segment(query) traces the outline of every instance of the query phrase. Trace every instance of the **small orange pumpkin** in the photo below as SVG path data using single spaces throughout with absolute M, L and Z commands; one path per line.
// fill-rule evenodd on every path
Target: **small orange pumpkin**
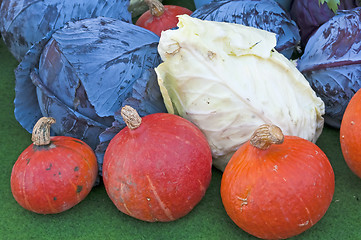
M 340 128 L 340 142 L 343 155 L 346 162 L 348 166 L 354 174 L 361 178 L 361 124 L 361 92 L 359 89 L 351 99 L 347 106 L 343 116 Z
M 180 6 L 172 5 L 163 5 L 160 1 L 156 0 L 143 0 L 148 5 L 149 9 L 139 17 L 135 24 L 139 26 L 149 30 L 160 36 L 162 31 L 168 30 L 173 28 L 177 26 L 178 20 L 177 16 L 184 14 L 190 15 L 194 12 L 186 8 Z
M 33 143 L 21 153 L 13 167 L 11 175 L 11 191 L 16 201 L 24 208 L 31 211 L 42 214 L 50 214 L 59 213 L 71 208 L 77 204 L 85 198 L 91 190 L 96 180 L 98 171 L 96 157 L 93 151 L 87 144 L 80 140 L 71 137 L 61 136 L 50 137 L 50 125 L 55 123 L 55 118 L 43 117 L 36 124 L 33 129 L 32 138 Z
M 232 157 L 226 167 L 222 177 L 221 186 L 221 195 L 223 204 L 228 215 L 241 229 L 259 238 L 266 239 L 285 239 L 300 234 L 318 222 L 325 214 L 331 202 L 334 192 L 334 172 L 328 159 L 321 149 L 311 142 L 295 136 L 283 136 L 282 132 L 278 127 L 271 125 L 262 125 L 254 134 L 250 141 L 242 145 Z

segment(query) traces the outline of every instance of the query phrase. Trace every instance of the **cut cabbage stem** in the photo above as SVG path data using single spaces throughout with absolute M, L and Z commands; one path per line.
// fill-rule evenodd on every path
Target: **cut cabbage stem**
M 160 1 L 156 0 L 144 0 L 144 1 L 148 6 L 151 14 L 155 17 L 159 17 L 163 15 L 165 9 L 163 4 Z
M 55 123 L 56 121 L 54 118 L 50 117 L 41 117 L 34 126 L 32 133 L 32 141 L 34 145 L 39 146 L 45 146 L 50 144 L 51 143 L 50 136 L 50 129 L 51 125 Z
M 121 116 L 122 116 L 124 121 L 130 130 L 133 130 L 139 127 L 141 123 L 142 120 L 138 113 L 135 109 L 128 105 L 125 105 L 121 110 Z
M 251 145 L 259 149 L 264 150 L 268 149 L 272 144 L 282 144 L 284 140 L 284 136 L 281 129 L 278 126 L 269 124 L 263 124 L 255 131 L 251 137 L 250 142 Z

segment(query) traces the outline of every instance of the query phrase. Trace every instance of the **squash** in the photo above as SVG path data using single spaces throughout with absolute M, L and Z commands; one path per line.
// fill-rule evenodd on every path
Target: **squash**
M 210 148 L 206 139 L 200 130 L 187 120 L 176 115 L 165 113 L 156 113 L 140 118 L 136 110 L 127 105 L 121 109 L 121 113 L 127 126 L 120 131 L 110 142 L 104 156 L 103 169 L 103 181 L 108 195 L 117 208 L 125 214 L 144 221 L 151 222 L 159 221 L 164 222 L 174 221 L 188 214 L 202 199 L 211 180 L 212 158 Z
M 325 214 L 333 198 L 335 185 L 333 169 L 327 157 L 319 147 L 311 142 L 296 136 L 284 136 L 280 128 L 276 126 L 266 124 L 259 127 L 248 142 L 241 146 L 232 157 L 223 174 L 221 184 L 221 198 L 226 211 L 230 218 L 243 230 L 259 238 L 266 239 L 285 239 L 302 233 L 318 222 Z
M 348 166 L 354 174 L 361 178 L 361 151 L 360 153 L 361 145 L 361 98 L 361 90 L 358 90 L 353 96 L 347 106 L 343 116 L 340 128 L 340 141 L 342 153 L 345 161 Z
M 12 193 L 16 201 L 24 208 L 33 212 L 41 214 L 53 214 L 62 212 L 71 208 L 83 200 L 90 192 L 96 180 L 98 171 L 96 158 L 92 149 L 82 141 L 71 137 L 63 136 L 58 136 L 50 137 L 50 125 L 55 123 L 55 119 L 50 117 L 44 117 L 39 119 L 33 129 L 32 138 L 33 143 L 22 152 L 15 163 L 13 167 L 10 180 Z
M 160 1 L 156 0 L 143 0 L 149 6 L 149 10 L 148 10 L 141 15 L 136 22 L 136 25 L 142 27 L 151 31 L 160 36 L 162 31 L 168 30 L 173 28 L 177 26 L 178 20 L 177 16 L 184 14 L 191 15 L 192 11 L 186 8 L 180 6 L 172 5 L 163 5 Z

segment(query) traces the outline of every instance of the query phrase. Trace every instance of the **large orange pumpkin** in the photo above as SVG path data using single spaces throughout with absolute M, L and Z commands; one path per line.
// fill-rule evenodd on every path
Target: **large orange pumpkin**
M 361 92 L 359 89 L 351 99 L 347 106 L 342 119 L 340 130 L 340 142 L 343 155 L 346 162 L 348 166 L 357 176 L 361 178 Z
M 11 187 L 12 193 L 16 201 L 24 208 L 31 211 L 42 214 L 53 214 L 62 212 L 74 206 L 84 199 L 91 190 L 96 180 L 98 171 L 96 157 L 93 151 L 87 144 L 80 140 L 71 137 L 61 136 L 50 137 L 50 125 L 56 121 L 52 118 L 42 117 L 34 127 L 32 137 L 33 143 L 21 153 L 13 167 L 11 175 Z
M 250 141 L 241 146 L 228 163 L 223 174 L 221 184 L 221 195 L 223 204 L 228 215 L 243 230 L 259 238 L 266 239 L 285 239 L 300 234 L 318 222 L 325 214 L 331 202 L 335 187 L 333 170 L 328 159 L 321 149 L 311 142 L 295 136 L 284 136 L 278 127 L 271 125 L 263 125 L 255 132 Z

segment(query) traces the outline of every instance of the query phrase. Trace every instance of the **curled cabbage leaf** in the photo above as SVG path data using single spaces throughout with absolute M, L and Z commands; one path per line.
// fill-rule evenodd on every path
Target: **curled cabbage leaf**
M 162 97 L 157 97 L 156 92 L 160 95 L 159 86 L 149 83 L 151 78 L 142 75 L 160 64 L 161 60 L 157 50 L 159 37 L 148 30 L 120 20 L 103 17 L 98 17 L 68 23 L 62 28 L 42 40 L 30 49 L 15 71 L 15 117 L 24 128 L 30 132 L 38 119 L 43 116 L 50 116 L 56 118 L 56 123 L 52 125 L 53 134 L 76 137 L 83 140 L 95 150 L 100 141 L 98 136 L 112 125 L 115 120 L 115 113 L 126 103 L 130 104 L 141 113 L 145 114 L 164 111 L 165 109 Z
M 306 45 L 304 53 L 298 61 L 297 64 L 298 69 L 302 72 L 314 90 L 323 100 L 325 104 L 325 121 L 328 125 L 339 128 L 341 123 L 344 112 L 350 100 L 355 93 L 361 86 L 361 6 L 356 9 L 339 11 L 339 13 L 320 27 L 310 38 Z
M 182 14 L 179 18 L 178 29 L 164 31 L 161 36 L 158 49 L 163 61 L 155 70 L 157 74 L 162 95 L 168 112 L 179 115 L 189 120 L 199 127 L 208 139 L 213 155 L 214 166 L 223 170 L 234 152 L 251 137 L 256 128 L 265 123 L 274 124 L 280 127 L 285 134 L 298 136 L 311 141 L 315 142 L 322 132 L 323 126 L 324 103 L 314 92 L 305 78 L 288 59 L 274 49 L 276 42 L 276 37 L 274 33 L 238 24 L 200 20 Z
M 40 1 L 36 0 L 2 0 L 0 7 L 0 31 L 5 44 L 17 60 L 20 61 L 31 46 L 47 35 L 47 33 L 61 28 L 66 23 L 71 20 L 73 21 L 88 18 L 94 18 L 100 16 L 108 17 L 122 20 L 127 22 L 131 22 L 131 15 L 128 10 L 129 0 L 109 0 L 105 1 L 93 0 L 44 0 Z
M 336 9 L 330 9 L 327 3 L 320 0 L 293 0 L 292 6 L 290 12 L 292 18 L 297 24 L 299 26 L 301 38 L 301 44 L 304 48 L 309 38 L 322 24 L 326 22 L 334 16 L 335 16 Z M 337 9 L 340 10 L 352 9 L 360 5 L 358 1 L 352 0 L 341 0 L 337 6 Z
M 268 0 L 221 0 L 217 1 L 214 1 L 195 10 L 191 16 L 197 18 L 204 20 L 223 22 L 236 23 L 257 28 L 276 33 L 277 39 L 276 50 L 283 54 L 288 58 L 291 58 L 292 54 L 296 49 L 300 41 L 299 28 L 289 15 L 277 2 Z

